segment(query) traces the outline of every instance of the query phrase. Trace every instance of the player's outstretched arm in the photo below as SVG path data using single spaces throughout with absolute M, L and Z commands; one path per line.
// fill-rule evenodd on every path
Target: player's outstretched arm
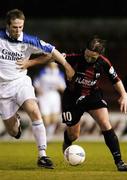
M 121 80 L 119 81 L 115 84 L 114 83 L 114 87 L 118 93 L 119 93 L 120 97 L 118 101 L 120 105 L 120 108 L 121 112 L 127 113 L 127 94 L 123 85 L 122 81 Z
M 33 66 L 41 64 L 44 64 L 54 60 L 59 63 L 64 67 L 67 77 L 68 80 L 71 80 L 75 73 L 74 69 L 71 66 L 66 60 L 65 58 L 58 50 L 54 49 L 53 52 L 48 54 L 44 54 L 36 58 L 27 60 L 25 59 L 26 60 L 21 59 L 16 62 L 16 63 L 20 69 L 26 69 Z
M 52 55 L 50 54 L 44 54 L 37 57 L 38 58 L 30 59 L 23 59 L 17 60 L 16 64 L 18 65 L 19 69 L 26 69 L 33 66 L 48 63 L 50 60 L 51 62 Z

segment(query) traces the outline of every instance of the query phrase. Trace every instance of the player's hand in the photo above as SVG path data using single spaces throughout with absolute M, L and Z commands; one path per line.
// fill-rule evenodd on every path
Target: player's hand
M 26 60 L 17 60 L 16 64 L 19 66 L 16 68 L 21 69 L 26 69 L 30 67 L 30 61 L 25 59 Z
M 125 94 L 125 95 L 120 97 L 118 101 L 120 105 L 120 111 L 126 113 L 127 113 L 127 94 Z

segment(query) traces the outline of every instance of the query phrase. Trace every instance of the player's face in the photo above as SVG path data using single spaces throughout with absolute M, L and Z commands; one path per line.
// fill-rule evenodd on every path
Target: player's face
M 88 49 L 86 49 L 84 54 L 85 58 L 88 63 L 94 63 L 97 59 L 99 55 L 100 54 L 94 51 L 92 51 Z
M 20 19 L 14 19 L 16 20 L 11 20 L 10 24 L 8 26 L 7 24 L 7 29 L 11 38 L 18 39 L 18 38 L 23 30 L 24 24 L 24 20 Z

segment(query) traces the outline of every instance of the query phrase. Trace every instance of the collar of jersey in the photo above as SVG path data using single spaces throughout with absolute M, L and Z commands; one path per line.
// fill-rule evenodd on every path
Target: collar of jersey
M 23 40 L 23 32 L 21 32 L 20 37 L 19 35 L 18 39 L 15 40 L 18 41 L 22 42 Z M 6 29 L 6 33 L 9 38 L 13 40 L 15 39 L 11 38 L 9 33 Z

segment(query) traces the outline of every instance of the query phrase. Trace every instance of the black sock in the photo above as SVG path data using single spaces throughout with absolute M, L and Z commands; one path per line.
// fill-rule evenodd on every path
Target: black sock
M 72 142 L 69 138 L 67 132 L 67 130 L 65 130 L 64 133 L 64 141 L 67 145 L 71 145 L 72 143 Z
M 104 135 L 105 142 L 108 147 L 110 150 L 113 156 L 114 160 L 116 164 L 121 161 L 121 155 L 119 143 L 118 139 L 113 129 L 109 129 L 111 130 L 103 131 L 102 132 L 103 136 Z

